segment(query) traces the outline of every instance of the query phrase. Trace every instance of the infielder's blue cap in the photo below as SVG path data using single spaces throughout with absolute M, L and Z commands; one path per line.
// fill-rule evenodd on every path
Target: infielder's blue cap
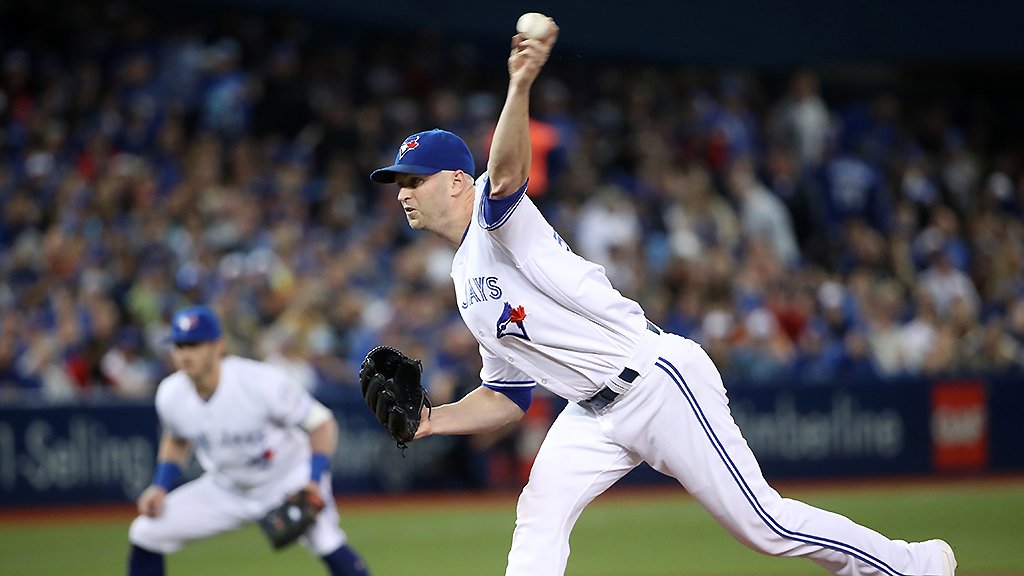
M 370 180 L 380 183 L 394 183 L 398 174 L 430 175 L 445 170 L 461 170 L 471 176 L 475 176 L 475 164 L 472 154 L 464 141 L 453 133 L 438 128 L 409 136 L 400 147 L 393 165 L 378 169 L 371 173 Z
M 171 321 L 171 332 L 167 340 L 172 343 L 199 343 L 216 340 L 221 337 L 221 327 L 218 317 L 208 306 L 197 305 L 182 309 L 175 313 Z

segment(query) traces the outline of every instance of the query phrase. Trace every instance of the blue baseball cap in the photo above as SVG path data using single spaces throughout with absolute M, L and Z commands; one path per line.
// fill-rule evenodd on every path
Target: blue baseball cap
M 454 133 L 439 129 L 435 129 L 411 135 L 405 139 L 399 149 L 393 165 L 378 169 L 371 173 L 370 180 L 379 183 L 394 183 L 398 174 L 430 175 L 445 170 L 461 170 L 473 177 L 475 173 L 475 164 L 472 154 L 464 141 Z
M 221 327 L 218 317 L 208 306 L 197 305 L 182 309 L 175 313 L 171 321 L 171 332 L 167 340 L 172 343 L 199 343 L 217 340 L 221 337 Z

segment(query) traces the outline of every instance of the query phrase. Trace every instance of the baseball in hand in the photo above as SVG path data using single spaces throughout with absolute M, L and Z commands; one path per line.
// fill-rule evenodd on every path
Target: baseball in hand
M 525 38 L 529 39 L 542 40 L 551 32 L 551 22 L 549 18 L 543 14 L 535 12 L 530 12 L 522 15 L 518 20 L 516 26 L 516 31 Z

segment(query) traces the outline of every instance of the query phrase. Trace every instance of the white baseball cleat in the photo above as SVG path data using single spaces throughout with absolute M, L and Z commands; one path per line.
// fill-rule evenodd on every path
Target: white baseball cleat
M 954 576 L 957 565 L 953 551 L 949 544 L 942 540 L 941 539 L 931 540 L 938 545 L 942 554 L 943 562 L 943 572 L 944 576 Z

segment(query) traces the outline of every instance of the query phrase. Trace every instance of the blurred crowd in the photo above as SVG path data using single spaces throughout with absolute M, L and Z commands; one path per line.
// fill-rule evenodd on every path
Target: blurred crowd
M 449 272 L 452 247 L 408 229 L 392 188 L 370 184 L 368 172 L 392 161 L 398 144 L 410 133 L 439 126 L 460 133 L 472 147 L 481 173 L 507 80 L 505 50 L 432 32 L 328 34 L 299 19 L 238 15 L 179 19 L 114 2 L 86 3 L 37 28 L 0 24 L 0 400 L 33 395 L 49 399 L 87 399 L 94 396 L 149 397 L 171 368 L 164 338 L 172 311 L 190 303 L 209 303 L 222 315 L 231 351 L 282 365 L 316 394 L 328 397 L 354 385 L 358 362 L 373 345 L 388 342 L 424 360 L 432 396 L 440 402 L 479 384 L 476 344 L 459 319 Z M 827 78 L 810 70 L 794 71 L 775 83 L 749 72 L 601 61 L 556 50 L 533 93 L 534 166 L 529 193 L 575 251 L 603 265 L 614 285 L 664 328 L 701 342 L 734 386 L 784 381 L 794 386 L 901 376 L 1024 372 L 1024 168 L 1020 148 L 990 137 L 1000 111 L 978 94 L 965 99 L 914 99 L 885 86 L 830 96 Z

